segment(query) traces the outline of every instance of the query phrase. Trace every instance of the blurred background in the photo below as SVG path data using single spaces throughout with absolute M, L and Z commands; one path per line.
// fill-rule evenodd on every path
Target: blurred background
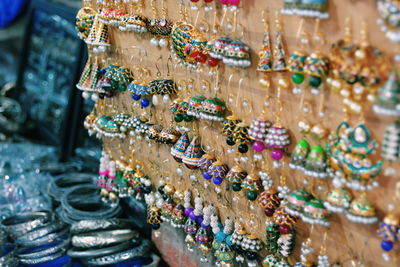
M 87 57 L 84 42 L 76 35 L 75 24 L 75 15 L 82 6 L 82 0 L 0 0 L 0 205 L 0 219 L 20 212 L 51 208 L 52 204 L 47 193 L 50 178 L 75 172 L 97 175 L 101 153 L 101 146 L 98 139 L 89 136 L 83 126 L 84 117 L 91 111 L 94 103 L 89 99 L 84 101 L 76 87 Z M 139 214 L 145 215 L 144 201 L 137 202 L 134 198 L 129 198 L 121 205 L 130 206 L 128 217 L 135 212 L 135 218 L 145 236 L 150 235 L 150 229 Z

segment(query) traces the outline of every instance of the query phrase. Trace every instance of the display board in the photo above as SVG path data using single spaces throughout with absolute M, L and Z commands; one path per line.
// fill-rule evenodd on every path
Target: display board
M 387 76 L 394 65 L 393 61 L 398 45 L 388 41 L 376 21 L 379 17 L 374 0 L 360 1 L 339 0 L 329 1 L 329 18 L 319 20 L 297 16 L 287 16 L 280 13 L 284 1 L 243 0 L 237 12 L 225 11 L 220 4 L 210 4 L 215 9 L 206 13 L 201 6 L 205 3 L 193 3 L 184 0 L 189 23 L 203 29 L 208 40 L 213 39 L 214 23 L 220 23 L 220 32 L 227 32 L 245 42 L 251 49 L 251 66 L 247 68 L 220 66 L 214 68 L 204 65 L 201 72 L 180 65 L 175 59 L 169 60 L 171 54 L 170 47 L 155 47 L 150 44 L 152 36 L 148 34 L 139 35 L 109 27 L 112 56 L 107 62 L 129 67 L 134 74 L 139 66 L 149 69 L 149 80 L 167 76 L 181 85 L 191 85 L 178 92 L 179 98 L 183 99 L 199 94 L 209 97 L 216 96 L 225 101 L 229 114 L 235 114 L 248 124 L 261 115 L 273 123 L 280 117 L 281 124 L 289 130 L 291 142 L 286 155 L 292 152 L 297 141 L 305 136 L 298 131 L 298 123 L 306 118 L 312 125 L 319 125 L 333 133 L 345 118 L 352 127 L 364 121 L 371 131 L 373 138 L 382 144 L 385 127 L 394 121 L 393 117 L 382 116 L 372 112 L 372 103 L 362 102 L 365 112 L 344 114 L 342 96 L 324 84 L 319 94 L 314 96 L 310 87 L 304 86 L 305 93 L 293 94 L 293 85 L 289 82 L 292 72 L 273 72 L 265 73 L 257 71 L 260 49 L 263 43 L 265 25 L 263 19 L 268 21 L 272 44 L 276 43 L 276 32 L 282 25 L 282 38 L 287 57 L 299 49 L 303 37 L 307 36 L 309 43 L 303 46 L 308 53 L 317 52 L 330 55 L 332 43 L 346 36 L 346 27 L 351 30 L 353 41 L 357 42 L 366 41 L 383 52 L 388 57 Z M 137 137 L 117 138 L 103 137 L 104 146 L 112 158 L 124 162 L 139 160 L 143 166 L 143 170 L 157 187 L 160 180 L 173 185 L 177 191 L 183 192 L 189 188 L 196 194 L 200 194 L 207 205 L 213 203 L 222 222 L 227 216 L 242 223 L 246 230 L 264 241 L 267 217 L 257 203 L 249 201 L 243 192 L 236 193 L 223 184 L 219 187 L 203 179 L 200 171 L 187 169 L 170 156 L 170 147 L 147 142 Z M 292 264 L 299 260 L 301 243 L 309 237 L 317 255 L 324 242 L 331 263 L 339 263 L 343 266 L 399 266 L 397 249 L 390 253 L 391 261 L 384 261 L 380 246 L 381 238 L 377 235 L 378 223 L 367 225 L 351 222 L 342 214 L 332 214 L 330 228 L 317 225 L 312 226 L 300 220 L 294 226 L 297 232 L 295 252 L 287 261 Z M 218 156 L 231 168 L 237 159 L 241 160 L 241 166 L 249 172 L 255 169 L 268 169 L 276 187 L 284 180 L 290 189 L 305 188 L 312 191 L 313 195 L 323 199 L 332 187 L 331 179 L 311 179 L 301 171 L 289 169 L 290 156 L 285 156 L 280 167 L 275 168 L 269 149 L 262 151 L 262 161 L 255 161 L 252 148 L 243 156 L 236 152 L 230 153 L 232 148 L 226 145 L 226 137 L 221 133 L 222 125 L 219 121 L 197 120 L 182 124 L 189 128 L 189 137 L 200 136 L 202 148 L 213 148 L 211 153 Z M 113 116 L 120 113 L 134 114 L 146 116 L 153 123 L 158 123 L 164 126 L 175 126 L 173 115 L 169 110 L 170 106 L 158 95 L 158 104 L 144 110 L 132 99 L 130 92 L 122 92 L 111 98 L 100 99 L 97 103 L 99 114 Z M 376 207 L 377 215 L 381 221 L 388 212 L 388 204 L 397 207 L 399 203 L 396 193 L 399 189 L 398 170 L 398 164 L 385 162 L 383 170 L 378 179 L 380 186 L 365 193 L 353 191 L 354 196 L 366 195 Z M 168 18 L 175 22 L 181 19 L 179 1 L 168 0 L 164 10 Z M 143 14 L 149 17 L 153 16 L 151 4 L 146 1 Z M 326 139 L 316 140 L 307 136 L 312 144 L 325 144 Z M 286 88 L 278 86 L 281 79 L 286 79 L 290 85 Z M 373 161 L 379 160 L 381 148 L 373 156 Z M 198 10 L 190 9 L 191 4 L 199 6 Z M 156 1 L 160 12 L 162 1 Z M 192 181 L 193 174 L 197 176 L 198 182 Z M 269 89 L 265 85 L 266 80 L 270 82 Z M 313 184 L 304 185 L 304 179 Z M 169 262 L 174 267 L 180 263 Z M 308 108 L 309 112 L 305 113 L 303 108 Z M 264 86 L 259 82 L 263 79 Z

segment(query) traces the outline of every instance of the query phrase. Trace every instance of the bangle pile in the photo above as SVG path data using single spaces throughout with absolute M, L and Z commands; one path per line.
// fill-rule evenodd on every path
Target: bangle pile
M 65 223 L 54 218 L 53 214 L 47 211 L 41 211 L 39 212 L 33 212 L 17 214 L 3 220 L 1 224 L 4 230 L 12 237 L 14 244 L 18 245 L 17 250 L 13 244 L 12 252 L 9 252 L 8 257 L 13 259 L 9 265 L 3 263 L 0 257 L 0 266 L 18 266 L 18 260 L 21 264 L 30 265 L 40 264 L 44 263 L 53 265 L 50 266 L 64 266 L 72 260 L 65 254 L 69 244 L 69 229 Z M 3 258 L 7 256 L 5 254 Z
M 65 191 L 61 198 L 61 206 L 56 211 L 61 220 L 69 224 L 73 224 L 83 220 L 109 219 L 110 218 L 118 217 L 122 212 L 122 211 L 118 200 L 112 203 L 103 201 L 100 196 L 98 186 L 87 184 L 83 184 L 72 187 Z
M 86 265 L 93 266 L 97 266 L 110 265 L 124 262 L 135 261 L 135 264 L 130 265 L 140 264 L 141 267 L 151 261 L 151 243 L 149 240 L 140 238 L 139 233 L 131 229 L 132 224 L 125 220 L 119 219 L 106 219 L 104 220 L 84 220 L 72 225 L 71 227 L 72 239 L 71 237 L 73 247 L 68 250 L 67 254 L 72 258 L 80 259 L 80 261 Z
M 86 185 L 95 184 L 97 177 L 92 174 L 86 173 L 66 173 L 58 176 L 51 180 L 48 187 L 48 192 L 51 197 L 58 202 L 61 202 L 61 198 L 64 193 L 74 186 L 81 185 Z

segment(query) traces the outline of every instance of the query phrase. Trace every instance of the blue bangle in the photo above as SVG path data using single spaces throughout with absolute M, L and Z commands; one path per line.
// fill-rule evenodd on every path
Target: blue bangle
M 152 258 L 144 257 L 142 258 L 140 258 L 126 262 L 120 263 L 118 264 L 114 264 L 113 267 L 139 267 L 147 265 L 151 263 L 152 262 Z

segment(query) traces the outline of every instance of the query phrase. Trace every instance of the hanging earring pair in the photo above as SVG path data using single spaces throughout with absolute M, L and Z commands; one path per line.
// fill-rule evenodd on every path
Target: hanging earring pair
M 158 14 L 158 11 L 156 5 L 155 0 L 151 0 L 151 7 L 153 15 L 153 18 L 151 18 L 147 26 L 149 32 L 155 36 L 149 41 L 152 46 L 164 47 L 168 47 L 168 39 L 171 35 L 173 24 L 170 20 L 166 18 L 167 16 L 167 12 L 166 1 L 162 0 L 161 5 L 162 13 L 161 18 Z
M 270 29 L 268 19 L 267 11 L 262 11 L 262 14 L 264 26 L 264 36 L 262 45 L 261 49 L 259 53 L 259 61 L 257 69 L 259 72 L 268 73 L 273 71 L 278 72 L 287 71 L 286 54 L 283 41 L 282 34 L 282 27 L 280 19 L 278 13 L 275 15 L 276 33 L 275 37 L 274 48 L 272 52 L 271 51 Z M 261 85 L 266 83 L 260 80 Z

